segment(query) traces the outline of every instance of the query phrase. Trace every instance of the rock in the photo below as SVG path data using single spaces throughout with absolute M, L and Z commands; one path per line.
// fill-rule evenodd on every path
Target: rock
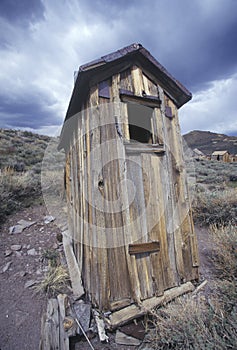
M 9 234 L 17 234 L 22 233 L 23 229 L 24 229 L 23 226 L 19 225 L 14 225 L 16 226 L 11 226 L 9 229 Z
M 58 244 L 56 243 L 54 243 L 52 247 L 52 249 L 56 249 L 55 250 L 58 248 Z
M 22 219 L 19 221 L 18 220 L 18 224 L 23 227 L 23 231 L 26 227 L 27 228 L 35 224 L 37 222 L 35 221 L 29 221 Z
M 38 255 L 37 250 L 36 252 L 35 248 L 33 248 L 27 251 L 28 256 L 29 255 L 34 256 Z
M 137 346 L 141 344 L 141 341 L 137 339 L 127 335 L 118 330 L 117 330 L 115 338 L 115 341 L 117 344 L 131 346 Z
M 143 340 L 146 334 L 146 331 L 144 325 L 142 321 L 136 321 L 136 323 L 134 322 L 128 324 L 124 326 L 120 327 L 120 330 L 123 334 L 124 333 L 129 336 L 142 340 Z
M 23 277 L 27 274 L 26 271 L 21 271 L 19 274 L 20 277 Z
M 56 219 L 52 216 L 45 216 L 44 218 L 44 222 L 45 224 L 49 224 L 49 223 L 54 221 Z
M 20 251 L 15 251 L 15 255 L 18 257 L 21 257 L 22 256 L 22 252 Z
M 22 245 L 14 244 L 16 245 L 11 245 L 11 247 L 10 247 L 12 251 L 18 251 L 22 249 Z
M 12 263 L 12 261 L 10 261 L 3 267 L 2 271 L 3 273 L 7 271 L 8 270 Z
M 87 332 L 88 331 L 90 326 L 91 312 L 91 306 L 90 304 L 86 304 L 83 302 L 78 302 L 76 301 L 73 306 L 74 306 L 74 310 L 78 319 L 80 320 L 81 325 L 85 332 Z
M 28 244 L 26 248 L 29 249 L 30 249 L 31 246 L 29 245 Z
M 4 254 L 5 256 L 6 257 L 10 256 L 12 254 L 12 250 L 7 249 Z
M 38 283 L 36 280 L 29 280 L 25 283 L 24 287 L 25 289 L 29 288 Z

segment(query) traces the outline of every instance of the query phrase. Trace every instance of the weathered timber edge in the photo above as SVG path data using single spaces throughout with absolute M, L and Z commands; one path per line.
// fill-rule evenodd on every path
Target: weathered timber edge
M 188 282 L 182 285 L 165 291 L 163 295 L 159 297 L 154 297 L 147 299 L 142 302 L 140 306 L 134 304 L 115 312 L 110 315 L 108 319 L 106 319 L 107 325 L 111 330 L 116 328 L 134 319 L 142 316 L 149 312 L 154 308 L 158 306 L 166 303 L 186 293 L 194 291 L 195 287 L 191 282 Z

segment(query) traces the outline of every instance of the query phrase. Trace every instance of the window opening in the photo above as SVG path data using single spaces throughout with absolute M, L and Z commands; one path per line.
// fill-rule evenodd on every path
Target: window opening
M 133 141 L 137 141 L 141 143 L 152 143 L 152 120 L 153 108 L 142 105 L 131 103 L 127 103 L 128 109 L 128 120 L 129 126 L 130 140 Z

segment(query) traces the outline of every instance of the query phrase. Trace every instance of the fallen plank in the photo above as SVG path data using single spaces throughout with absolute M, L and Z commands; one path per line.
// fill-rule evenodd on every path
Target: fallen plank
M 63 234 L 63 242 L 64 250 L 68 267 L 71 282 L 74 296 L 79 299 L 83 294 L 84 296 L 84 289 L 82 283 L 81 277 L 81 273 L 75 256 L 73 250 L 72 243 L 70 235 L 68 231 L 64 231 Z
M 67 299 L 67 295 L 63 294 L 59 294 L 57 297 L 59 309 L 59 330 L 60 350 L 69 350 L 69 339 L 64 327 L 64 322 L 66 314 Z
M 40 350 L 56 350 L 61 349 L 60 347 L 59 332 L 59 320 L 58 307 L 58 303 L 56 299 L 49 299 L 47 306 L 47 310 L 43 317 L 42 318 L 41 331 Z
M 194 291 L 194 285 L 190 282 L 186 283 L 182 285 L 165 291 L 163 295 L 159 297 L 153 297 L 142 301 L 141 306 L 138 306 L 134 304 L 113 313 L 108 317 L 107 323 L 109 328 L 113 329 L 130 321 L 134 319 L 142 316 L 149 312 L 154 308 L 158 306 L 166 303 L 186 293 Z

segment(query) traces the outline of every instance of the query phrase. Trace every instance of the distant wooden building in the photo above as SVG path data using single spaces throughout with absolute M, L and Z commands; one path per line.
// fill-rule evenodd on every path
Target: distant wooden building
M 206 156 L 202 151 L 197 148 L 196 148 L 194 149 L 193 150 L 193 157 L 198 159 L 202 159 L 206 158 Z
M 111 311 L 160 295 L 170 288 L 179 286 L 186 282 L 198 279 L 198 256 L 196 236 L 194 230 L 187 187 L 180 130 L 177 109 L 191 99 L 191 93 L 166 71 L 148 51 L 139 44 L 134 44 L 80 67 L 61 134 L 60 148 L 64 148 L 66 152 L 66 176 L 65 180 L 68 206 L 69 229 L 73 242 L 74 253 L 80 270 L 84 290 L 90 301 L 102 311 Z
M 214 160 L 225 162 L 230 162 L 230 155 L 228 151 L 226 150 L 222 151 L 214 151 L 211 156 L 211 159 Z

